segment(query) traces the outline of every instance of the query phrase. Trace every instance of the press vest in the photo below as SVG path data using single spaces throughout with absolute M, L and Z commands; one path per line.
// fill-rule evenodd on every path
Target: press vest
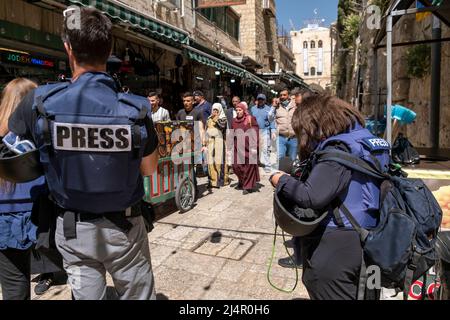
M 145 123 L 150 107 L 147 99 L 133 95 L 118 93 L 114 80 L 106 73 L 84 73 L 76 82 L 42 86 L 36 90 L 33 108 L 38 114 L 36 129 L 36 140 L 50 191 L 55 202 L 64 209 L 90 213 L 103 213 L 123 211 L 139 201 L 144 195 L 143 180 L 139 170 L 145 146 L 148 139 Z
M 16 184 L 12 192 L 8 192 L 0 190 L 0 214 L 4 213 L 11 214 L 25 212 L 31 212 L 33 205 L 33 198 L 36 198 L 37 195 L 42 193 L 45 188 L 45 181 L 44 177 L 43 177 L 28 183 Z
M 361 173 L 356 172 L 352 172 L 352 177 L 348 189 L 339 198 L 349 210 L 362 227 L 368 228 L 372 228 L 376 226 L 378 222 L 380 201 L 380 182 Z M 377 166 L 385 173 L 388 169 L 390 159 L 389 154 L 390 145 L 385 141 L 371 134 L 368 130 L 357 124 L 354 128 L 345 133 L 327 139 L 318 146 L 317 151 L 324 150 L 326 146 L 338 142 L 344 143 L 352 154 L 361 158 L 373 165 Z M 338 224 L 330 209 L 329 218 L 324 220 L 328 227 L 337 227 Z M 350 223 L 341 211 L 340 215 L 345 227 L 352 228 Z

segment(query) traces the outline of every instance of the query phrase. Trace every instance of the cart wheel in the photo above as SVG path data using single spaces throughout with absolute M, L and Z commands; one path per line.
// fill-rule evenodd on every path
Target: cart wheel
M 177 207 L 181 213 L 184 213 L 191 210 L 194 206 L 195 200 L 195 188 L 194 184 L 189 177 L 186 177 L 181 180 L 179 185 L 176 190 L 175 200 Z

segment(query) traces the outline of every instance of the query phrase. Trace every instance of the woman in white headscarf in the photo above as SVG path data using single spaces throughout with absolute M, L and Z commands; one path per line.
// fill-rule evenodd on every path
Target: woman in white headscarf
M 208 148 L 208 163 L 209 187 L 218 188 L 229 184 L 229 171 L 226 162 L 226 156 L 225 141 L 227 125 L 227 118 L 222 106 L 219 102 L 212 106 L 212 113 L 207 122 L 207 126 L 205 146 Z

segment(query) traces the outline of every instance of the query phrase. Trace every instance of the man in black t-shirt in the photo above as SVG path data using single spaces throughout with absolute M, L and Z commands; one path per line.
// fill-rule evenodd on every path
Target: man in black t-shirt
M 185 93 L 183 96 L 183 103 L 184 109 L 181 109 L 177 114 L 176 119 L 179 121 L 201 121 L 203 124 L 203 114 L 198 109 L 194 108 L 194 103 L 195 103 L 193 94 L 191 93 Z
M 207 165 L 205 159 L 206 158 L 204 154 L 206 150 L 205 131 L 204 123 L 208 120 L 203 118 L 204 116 L 202 111 L 194 107 L 195 100 L 194 99 L 194 95 L 189 92 L 184 94 L 183 101 L 184 109 L 180 110 L 177 114 L 176 119 L 179 121 L 193 121 L 195 129 L 194 132 L 194 139 L 195 143 L 194 147 L 195 157 L 194 163 L 199 165 L 203 163 L 203 172 L 206 173 L 207 171 Z

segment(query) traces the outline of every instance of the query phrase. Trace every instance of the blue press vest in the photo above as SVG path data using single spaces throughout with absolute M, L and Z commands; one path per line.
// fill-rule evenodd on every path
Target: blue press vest
M 36 240 L 36 226 L 31 223 L 31 213 L 33 205 L 33 201 L 40 195 L 46 193 L 45 179 L 42 177 L 34 181 L 22 184 L 17 184 L 12 192 L 7 192 L 0 189 L 0 251 L 9 248 L 23 250 L 28 249 Z
M 340 197 L 342 201 L 362 227 L 369 228 L 374 228 L 378 222 L 379 212 L 380 182 L 359 172 L 353 172 L 350 184 L 346 193 Z M 360 125 L 356 123 L 356 126 L 347 132 L 330 138 L 323 142 L 318 146 L 317 151 L 324 150 L 326 146 L 333 142 L 342 142 L 350 149 L 350 153 L 363 159 L 373 164 L 375 162 L 371 156 L 375 157 L 384 172 L 388 170 L 390 160 L 389 151 L 390 148 L 387 142 L 376 137 Z M 323 221 L 329 227 L 337 227 L 337 223 L 331 211 L 329 217 Z M 341 217 L 345 226 L 351 228 L 351 224 L 341 211 Z
M 140 201 L 144 195 L 143 179 L 140 173 L 140 166 L 145 146 L 148 139 L 144 120 L 151 109 L 147 99 L 135 95 L 118 93 L 113 79 L 105 73 L 84 73 L 76 82 L 42 86 L 36 90 L 33 109 L 39 113 L 36 129 L 36 138 L 49 188 L 55 202 L 62 208 L 79 212 L 104 213 L 123 211 Z

